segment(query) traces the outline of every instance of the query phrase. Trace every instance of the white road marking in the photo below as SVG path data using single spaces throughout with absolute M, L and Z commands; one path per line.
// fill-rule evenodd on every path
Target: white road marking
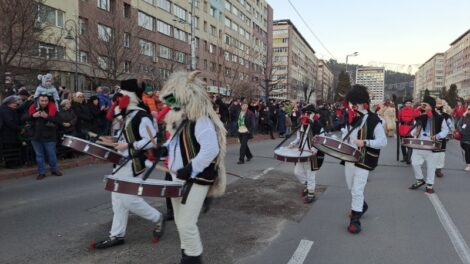
M 428 196 L 433 206 L 436 211 L 440 221 L 447 233 L 455 249 L 463 264 L 470 264 L 470 251 L 468 246 L 466 242 L 457 228 L 441 202 L 436 193 L 428 195 Z
M 274 169 L 273 167 L 270 167 L 266 169 L 261 173 L 253 177 L 254 180 L 256 180 L 270 172 L 271 170 L 275 170 Z
M 301 240 L 296 250 L 291 258 L 287 264 L 303 264 L 314 242 L 313 241 L 305 240 Z

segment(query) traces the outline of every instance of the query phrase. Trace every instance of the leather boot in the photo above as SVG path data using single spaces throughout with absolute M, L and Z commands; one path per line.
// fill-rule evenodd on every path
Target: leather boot
M 202 255 L 196 256 L 189 256 L 184 253 L 184 250 L 182 250 L 182 256 L 180 264 L 202 264 Z
M 360 221 L 361 213 L 363 212 L 359 212 L 352 210 L 351 213 L 351 218 L 350 223 L 347 229 L 350 233 L 355 234 L 360 233 L 361 231 L 361 225 Z

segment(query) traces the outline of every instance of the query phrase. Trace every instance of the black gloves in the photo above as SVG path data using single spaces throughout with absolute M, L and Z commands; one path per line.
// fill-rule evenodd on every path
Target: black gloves
M 178 179 L 184 180 L 186 181 L 191 178 L 192 168 L 191 162 L 190 164 L 189 162 L 185 167 L 182 168 L 177 171 L 177 175 L 176 175 Z

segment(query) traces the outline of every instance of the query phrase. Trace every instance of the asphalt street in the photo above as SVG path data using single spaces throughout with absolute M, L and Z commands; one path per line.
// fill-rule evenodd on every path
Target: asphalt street
M 227 195 L 214 201 L 213 208 L 206 214 L 201 215 L 199 223 L 205 248 L 204 260 L 208 263 L 380 263 L 467 263 L 468 243 L 470 239 L 470 195 L 467 189 L 470 184 L 470 173 L 463 171 L 464 164 L 458 143 L 452 140 L 447 150 L 445 176 L 436 180 L 435 186 L 436 194 L 431 196 L 424 193 L 424 189 L 413 191 L 407 189 L 414 180 L 411 167 L 395 161 L 395 140 L 390 138 L 387 148 L 382 151 L 379 166 L 370 176 L 366 191 L 366 199 L 369 205 L 369 210 L 362 220 L 363 232 L 357 235 L 350 235 L 346 229 L 350 207 L 350 196 L 344 181 L 344 168 L 336 159 L 328 158 L 317 175 L 319 196 L 312 205 L 303 205 L 299 193 L 301 187 L 293 177 L 293 164 L 280 162 L 272 158 L 274 146 L 279 143 L 279 139 L 250 143 L 255 159 L 243 165 L 237 165 L 238 145 L 229 146 L 226 162 L 228 170 L 245 178 L 230 176 Z M 89 250 L 88 241 L 103 238 L 109 230 L 112 217 L 112 213 L 109 193 L 103 189 L 103 176 L 112 170 L 108 163 L 66 170 L 64 177 L 48 177 L 40 182 L 31 177 L 0 182 L 0 232 L 2 240 L 0 248 L 0 263 L 177 263 L 180 254 L 177 233 L 173 223 L 168 223 L 164 238 L 157 244 L 149 243 L 153 224 L 131 215 L 125 245 L 104 251 Z M 164 212 L 164 199 L 148 198 L 149 203 Z M 155 173 L 156 178 L 163 176 Z

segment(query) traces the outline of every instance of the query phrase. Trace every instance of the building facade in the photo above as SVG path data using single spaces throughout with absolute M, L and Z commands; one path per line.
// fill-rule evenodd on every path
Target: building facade
M 318 67 L 318 71 L 316 85 L 315 94 L 316 92 L 316 100 L 318 101 L 327 102 L 331 97 L 332 99 L 333 94 L 334 74 L 328 67 L 324 60 L 319 60 Z
M 278 20 L 273 22 L 273 57 L 272 78 L 274 83 L 272 93 L 272 98 L 284 99 L 307 100 L 309 96 L 310 102 L 315 102 L 315 88 L 317 77 L 318 60 L 314 50 L 300 33 L 295 26 L 290 20 Z
M 458 91 L 460 97 L 466 98 L 470 97 L 470 30 L 469 30 L 463 34 L 450 44 L 450 48 L 445 52 L 445 85 L 448 90 L 451 84 L 456 84 Z
M 384 83 L 385 69 L 382 67 L 358 67 L 356 70 L 356 84 L 362 85 L 367 87 L 369 91 L 371 100 L 371 104 L 374 105 L 384 101 Z
M 413 98 L 422 98 L 426 89 L 429 91 L 431 95 L 435 96 L 439 95 L 441 90 L 444 86 L 445 73 L 444 70 L 444 53 L 437 53 L 426 61 L 418 70 L 415 74 L 415 82 L 413 94 Z

